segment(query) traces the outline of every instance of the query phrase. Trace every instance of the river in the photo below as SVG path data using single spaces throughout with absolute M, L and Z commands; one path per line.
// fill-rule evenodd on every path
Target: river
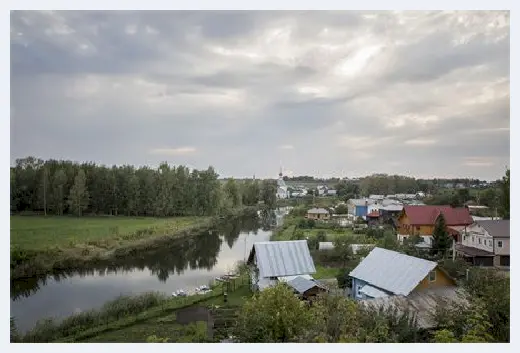
M 274 226 L 281 223 L 284 215 L 288 212 L 288 207 L 265 214 L 239 218 L 205 232 L 181 241 L 176 241 L 158 250 L 140 254 L 132 258 L 119 261 L 110 267 L 71 270 L 66 273 L 57 273 L 52 276 L 11 281 L 11 316 L 15 317 L 17 328 L 23 332 L 33 327 L 38 320 L 51 317 L 59 319 L 81 311 L 99 308 L 106 302 L 120 295 L 137 294 L 150 291 L 156 291 L 168 294 L 180 289 L 189 290 L 202 285 L 206 285 L 219 276 L 229 273 L 239 261 L 245 261 L 255 241 L 269 241 Z

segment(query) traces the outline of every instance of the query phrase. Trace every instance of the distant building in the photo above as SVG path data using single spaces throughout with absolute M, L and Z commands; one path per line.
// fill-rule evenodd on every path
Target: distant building
M 327 210 L 323 208 L 312 208 L 307 211 L 307 213 L 306 218 L 316 220 L 329 220 L 330 218 L 330 212 Z
M 282 170 L 280 169 L 279 177 L 277 183 L 277 190 L 276 197 L 279 199 L 285 199 L 289 198 L 289 193 L 288 188 L 283 178 Z

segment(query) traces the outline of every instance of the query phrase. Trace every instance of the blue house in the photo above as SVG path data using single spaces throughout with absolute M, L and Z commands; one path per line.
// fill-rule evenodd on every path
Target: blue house
M 445 287 L 450 287 L 455 285 L 455 281 L 450 277 L 445 272 L 438 268 L 437 263 L 386 249 L 375 247 L 368 255 L 354 270 L 348 273 L 352 280 L 352 284 L 351 297 L 356 300 L 361 300 L 381 298 L 393 296 L 408 296 L 409 294 L 432 288 Z
M 347 204 L 348 208 L 348 213 L 356 217 L 364 217 L 367 215 L 368 211 L 368 206 L 374 203 L 374 201 L 369 199 L 350 199 Z

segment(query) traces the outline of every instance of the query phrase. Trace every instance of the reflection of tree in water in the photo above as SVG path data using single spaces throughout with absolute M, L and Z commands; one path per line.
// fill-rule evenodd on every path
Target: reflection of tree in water
M 265 209 L 261 211 L 260 215 L 260 219 L 261 229 L 264 231 L 268 231 L 274 229 L 272 228 L 276 226 L 276 215 L 274 210 L 270 209 Z
M 49 278 L 59 281 L 65 278 L 78 275 L 82 277 L 96 275 L 103 276 L 109 274 L 127 273 L 137 269 L 141 270 L 150 269 L 151 273 L 157 276 L 160 281 L 166 281 L 171 274 L 181 275 L 188 267 L 192 269 L 202 268 L 210 270 L 215 266 L 223 239 L 231 248 L 238 238 L 241 232 L 249 232 L 256 231 L 259 226 L 259 219 L 256 215 L 226 221 L 219 225 L 214 230 L 205 232 L 196 236 L 182 239 L 175 239 L 162 244 L 155 250 L 139 251 L 133 252 L 131 256 L 107 260 L 99 260 L 97 264 L 86 268 L 64 270 L 47 277 L 33 277 L 11 281 L 11 298 L 15 300 L 21 297 L 27 297 L 33 294 L 46 284 Z
M 257 235 L 257 231 L 260 227 L 260 220 L 257 214 L 255 213 L 251 215 L 252 216 L 239 218 L 223 223 L 218 229 L 219 232 L 224 238 L 230 249 L 234 247 L 233 246 L 237 240 L 241 233 L 248 233 L 253 232 Z

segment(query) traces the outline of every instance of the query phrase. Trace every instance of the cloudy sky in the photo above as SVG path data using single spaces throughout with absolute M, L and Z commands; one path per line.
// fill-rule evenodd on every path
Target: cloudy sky
M 11 12 L 11 161 L 29 155 L 113 164 L 156 165 L 161 161 L 201 168 L 213 165 L 222 176 L 276 176 L 281 163 L 288 174 L 324 176 L 358 176 L 378 171 L 417 176 L 471 176 L 487 179 L 499 178 L 510 161 L 509 12 L 149 12 L 37 12 Z

